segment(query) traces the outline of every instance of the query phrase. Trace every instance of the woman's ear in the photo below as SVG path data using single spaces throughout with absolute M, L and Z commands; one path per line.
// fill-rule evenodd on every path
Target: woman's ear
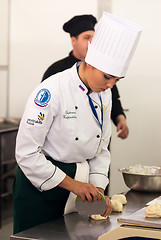
M 93 66 L 87 63 L 86 62 L 86 66 L 90 69 L 95 69 Z
M 86 66 L 90 68 L 91 67 L 92 67 L 90 64 L 86 63 Z

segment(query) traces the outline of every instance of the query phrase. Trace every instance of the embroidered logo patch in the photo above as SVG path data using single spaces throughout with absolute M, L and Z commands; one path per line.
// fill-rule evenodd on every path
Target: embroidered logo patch
M 45 116 L 41 111 L 40 114 L 38 116 L 39 120 L 43 121 L 45 117 Z
M 42 125 L 42 121 L 39 119 L 35 120 L 37 119 L 27 119 L 26 123 L 30 125 L 36 126 L 34 125 L 37 124 L 35 125 L 39 124 L 37 125 Z
M 49 90 L 47 89 L 41 89 L 37 94 L 35 99 L 34 100 L 35 104 L 41 107 L 46 107 L 48 104 L 51 98 L 51 94 Z
M 43 126 L 43 125 L 45 118 L 45 114 L 41 112 L 38 113 L 40 114 L 35 114 L 38 116 L 36 117 L 34 113 L 33 116 L 29 116 L 31 117 L 26 120 L 26 122 L 27 124 L 38 127 L 39 126 Z

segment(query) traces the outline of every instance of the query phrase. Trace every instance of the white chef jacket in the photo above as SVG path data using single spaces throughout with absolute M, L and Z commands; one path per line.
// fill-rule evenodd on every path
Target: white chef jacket
M 34 186 L 41 191 L 48 190 L 58 185 L 65 178 L 66 174 L 60 169 L 47 160 L 45 156 L 49 156 L 55 160 L 66 163 L 79 163 L 88 161 L 90 173 L 89 174 L 89 181 L 97 187 L 105 188 L 109 181 L 107 176 L 110 162 L 110 154 L 107 148 L 111 133 L 111 122 L 110 118 L 111 108 L 111 92 L 109 88 L 104 92 L 99 93 L 91 92 L 90 96 L 97 112 L 98 116 L 101 122 L 101 104 L 99 95 L 101 96 L 103 105 L 103 128 L 101 129 L 91 109 L 87 94 L 88 90 L 84 84 L 78 76 L 76 64 L 73 67 L 50 77 L 39 85 L 31 94 L 28 101 L 20 124 L 16 142 L 16 156 L 17 162 L 21 169 Z

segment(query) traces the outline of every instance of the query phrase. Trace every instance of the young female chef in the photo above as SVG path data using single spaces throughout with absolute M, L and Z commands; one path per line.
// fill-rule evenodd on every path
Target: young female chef
M 100 201 L 100 191 L 104 194 L 104 190 L 109 181 L 107 177 L 110 160 L 110 154 L 107 148 L 109 139 L 111 134 L 110 117 L 111 107 L 111 92 L 110 90 L 119 79 L 124 77 L 131 58 L 135 49 L 141 32 L 140 27 L 132 23 L 108 13 L 104 13 L 99 23 L 91 44 L 89 43 L 88 51 L 85 61 L 75 65 L 71 68 L 62 72 L 52 76 L 38 86 L 30 96 L 23 116 L 19 128 L 16 145 L 16 158 L 19 166 L 17 170 L 13 191 L 14 205 L 14 233 L 16 233 L 63 215 L 64 213 L 68 213 L 74 211 L 74 203 L 76 195 L 79 195 L 83 201 Z M 111 212 L 111 204 L 109 199 L 106 195 L 107 208 L 103 216 L 108 216 Z

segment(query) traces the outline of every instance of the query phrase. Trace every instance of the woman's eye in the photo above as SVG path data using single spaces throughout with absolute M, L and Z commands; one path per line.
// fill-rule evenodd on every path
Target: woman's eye
M 105 75 L 104 74 L 105 79 L 109 80 L 111 78 L 109 77 Z
M 86 36 L 88 37 L 85 37 L 86 40 L 90 40 L 90 37 Z

